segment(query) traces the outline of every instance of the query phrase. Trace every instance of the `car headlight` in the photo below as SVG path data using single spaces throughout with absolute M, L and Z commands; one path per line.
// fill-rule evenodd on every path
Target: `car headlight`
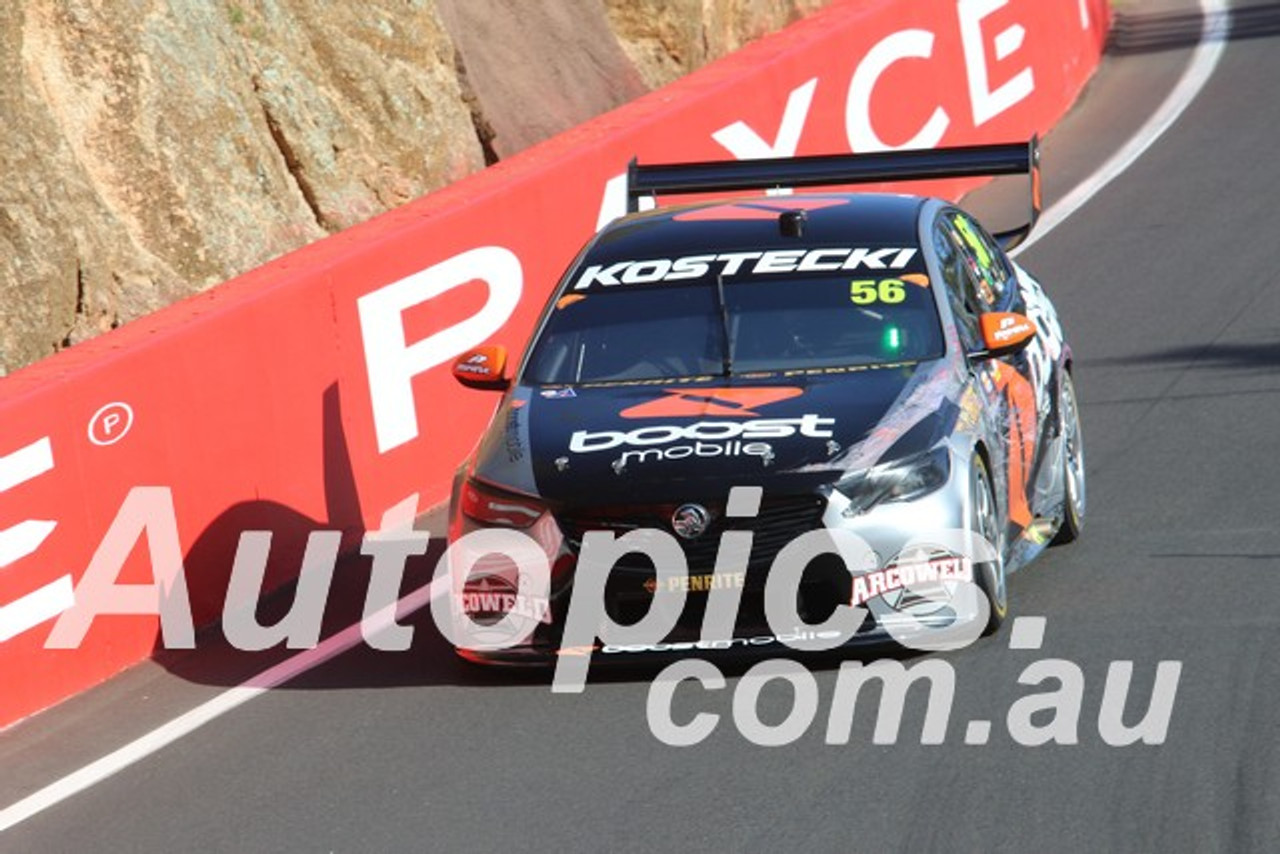
M 857 516 L 882 503 L 906 501 L 916 499 L 939 489 L 947 482 L 950 472 L 950 455 L 946 445 L 940 445 L 930 450 L 849 475 L 835 484 L 835 489 L 849 499 L 850 504 L 843 512 L 846 517 Z
M 506 527 L 520 529 L 531 527 L 547 509 L 542 503 L 531 497 L 505 491 L 469 477 L 462 485 L 459 510 L 462 516 L 485 527 Z

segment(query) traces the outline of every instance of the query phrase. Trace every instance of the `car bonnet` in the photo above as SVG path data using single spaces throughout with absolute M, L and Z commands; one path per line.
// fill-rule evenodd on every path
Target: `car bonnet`
M 508 395 L 480 446 L 473 473 L 483 480 L 557 503 L 579 504 L 687 500 L 694 496 L 721 495 L 734 485 L 764 485 L 768 489 L 796 492 L 834 481 L 847 471 L 919 450 L 940 439 L 953 427 L 959 385 L 943 359 L 927 362 L 852 367 L 786 375 L 575 386 L 518 386 Z

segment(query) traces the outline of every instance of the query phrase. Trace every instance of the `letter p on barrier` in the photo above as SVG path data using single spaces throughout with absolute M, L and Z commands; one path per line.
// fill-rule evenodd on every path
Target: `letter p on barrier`
M 418 437 L 419 430 L 412 379 L 482 343 L 505 324 L 518 305 L 524 283 L 520 261 L 510 250 L 493 245 L 469 250 L 363 296 L 357 301 L 378 449 L 383 454 Z M 489 296 L 481 311 L 455 325 L 415 342 L 407 342 L 403 314 L 409 309 L 477 279 L 487 283 Z

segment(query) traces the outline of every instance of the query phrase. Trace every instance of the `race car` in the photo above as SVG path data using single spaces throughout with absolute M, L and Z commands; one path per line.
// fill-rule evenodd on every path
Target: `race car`
M 1007 577 L 1051 544 L 1075 540 L 1086 516 L 1085 467 L 1070 348 L 1043 286 L 1006 253 L 1030 232 L 1039 211 L 1039 151 L 1030 143 L 842 156 L 630 167 L 628 214 L 602 229 L 580 252 L 555 290 L 517 369 L 508 372 L 506 348 L 493 344 L 462 355 L 453 369 L 464 385 L 504 393 L 492 423 L 454 482 L 449 529 L 454 546 L 490 535 L 479 552 L 451 569 L 455 646 L 464 658 L 493 664 L 549 663 L 566 654 L 614 658 L 810 646 L 823 648 L 916 638 L 950 626 L 994 633 L 1009 612 Z M 1031 177 L 1032 213 L 1028 225 L 993 237 L 971 214 L 942 199 L 870 192 L 793 192 L 860 183 L 1015 173 Z M 696 203 L 656 207 L 656 197 L 679 194 L 716 196 Z M 788 187 L 789 193 L 742 197 L 729 191 Z M 528 548 L 505 549 L 518 533 Z

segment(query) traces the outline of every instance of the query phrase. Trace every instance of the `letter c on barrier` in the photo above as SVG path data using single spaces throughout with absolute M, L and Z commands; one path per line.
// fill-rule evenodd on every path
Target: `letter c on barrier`
M 949 124 L 949 118 L 942 107 L 938 107 L 918 133 L 901 146 L 891 146 L 882 141 L 876 133 L 871 120 L 870 104 L 873 91 L 882 74 L 898 60 L 914 58 L 926 59 L 931 57 L 935 34 L 925 30 L 911 29 L 891 34 L 874 46 L 857 67 L 852 77 L 846 103 L 846 132 L 851 151 L 862 153 L 897 149 L 932 148 L 940 142 Z

